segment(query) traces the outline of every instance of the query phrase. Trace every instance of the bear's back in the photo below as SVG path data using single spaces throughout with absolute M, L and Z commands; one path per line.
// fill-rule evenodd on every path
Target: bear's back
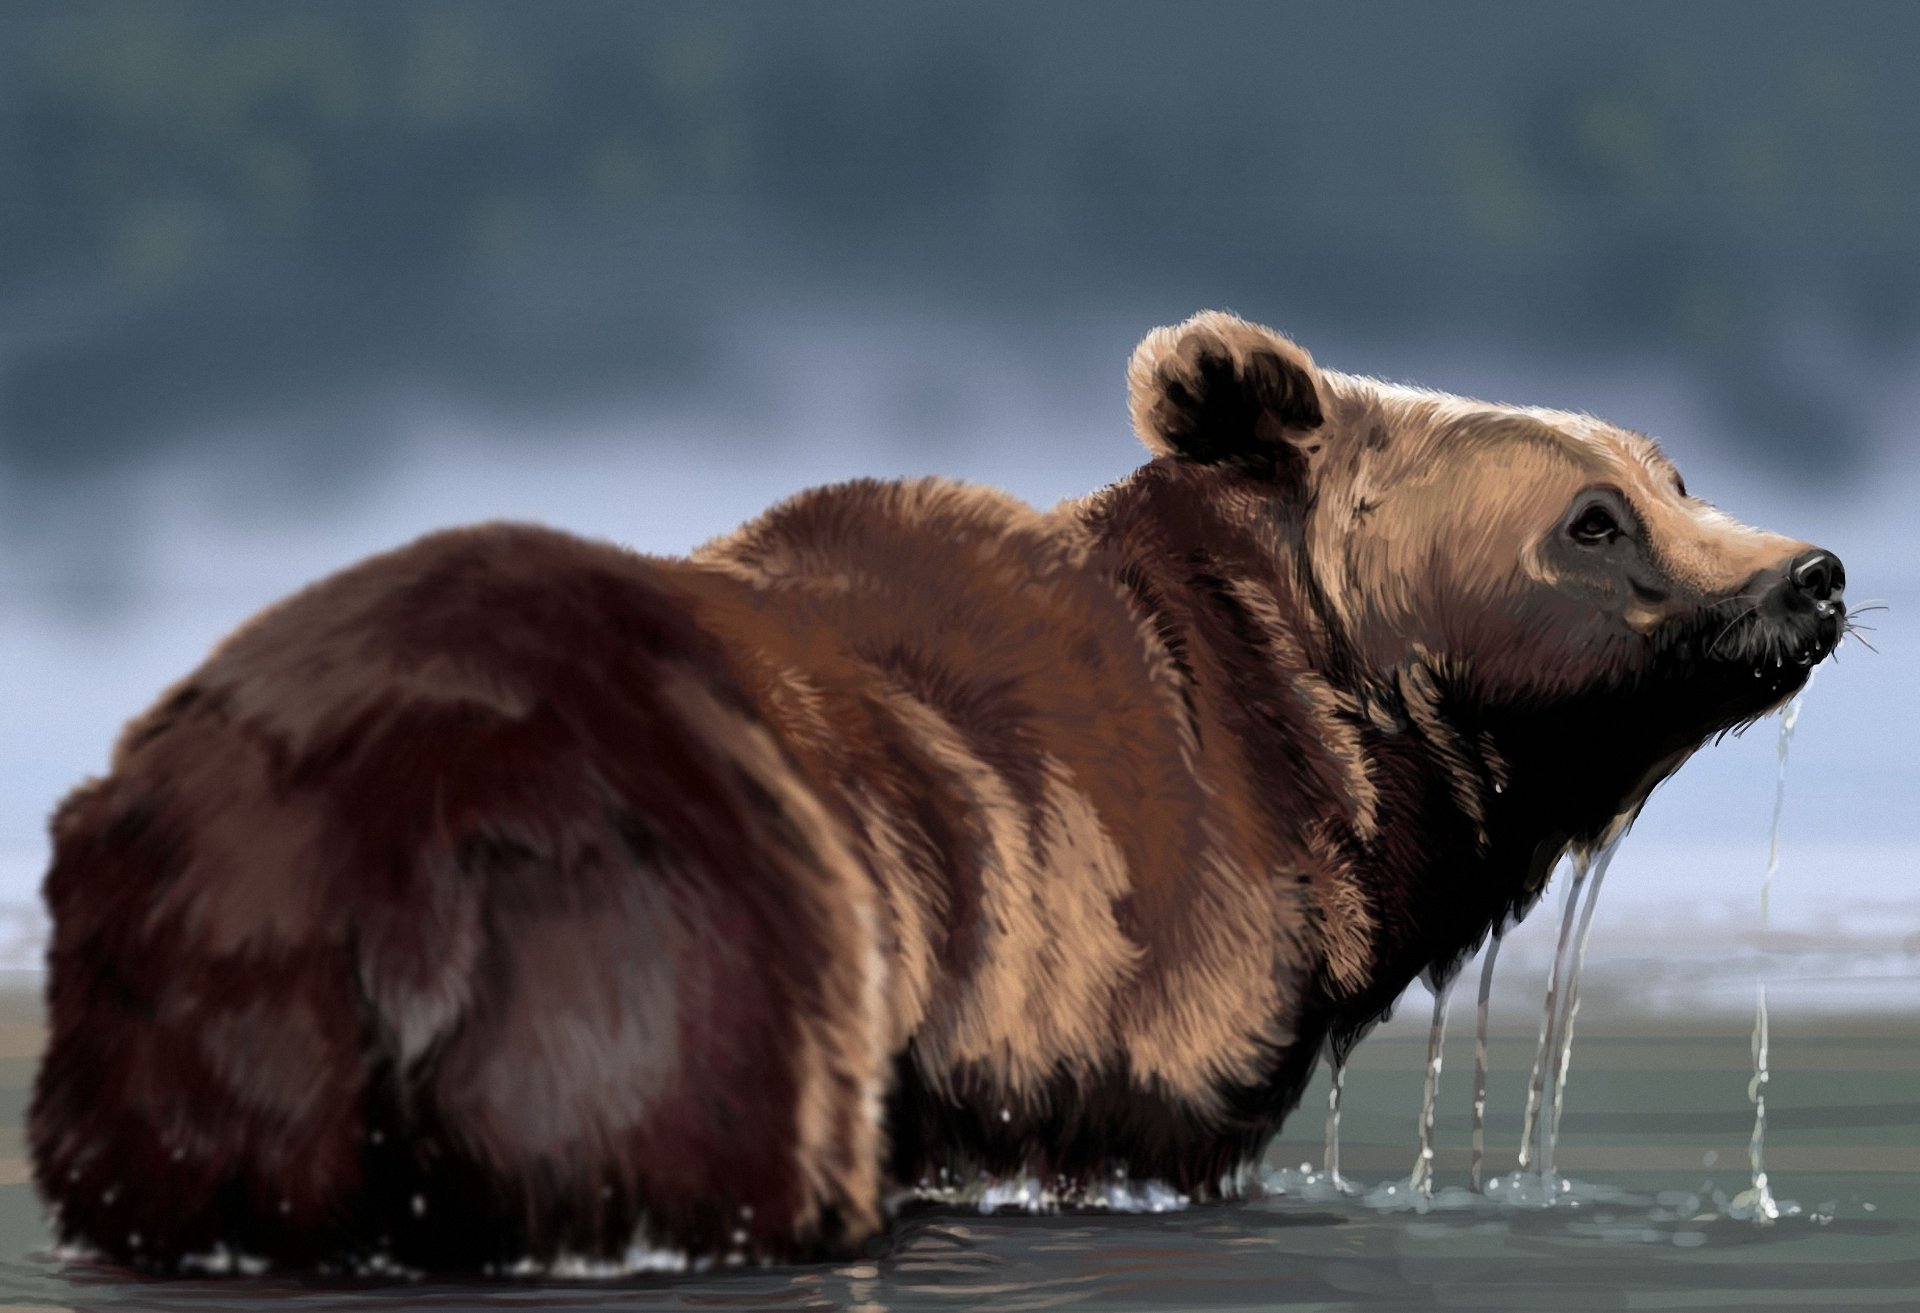
M 864 837 L 895 925 L 896 1036 L 912 1036 L 923 1079 L 952 1098 L 960 1083 L 984 1082 L 971 1098 L 1015 1107 L 1068 1098 L 1050 1085 L 1062 1070 L 1085 1082 L 1124 1068 L 1151 1080 L 1198 1115 L 1216 1112 L 1214 1072 L 1257 1080 L 1263 1022 L 1278 988 L 1266 943 L 1298 931 L 1294 887 L 1265 878 L 1274 843 L 1233 737 L 1204 731 L 1194 680 L 1226 681 L 1183 642 L 1190 603 L 1144 577 L 1129 558 L 1098 540 L 1072 506 L 1044 514 L 1000 491 L 931 479 L 902 482 L 861 481 L 805 492 L 694 554 L 690 568 L 673 572 L 703 627 L 721 635 L 762 707 L 807 760 L 806 775 L 847 802 L 848 831 Z M 1196 954 L 1192 919 L 1200 906 L 1219 914 L 1209 945 Z M 989 1129 L 1014 1147 L 1032 1130 L 1017 1118 Z M 916 800 L 942 800 L 933 816 Z

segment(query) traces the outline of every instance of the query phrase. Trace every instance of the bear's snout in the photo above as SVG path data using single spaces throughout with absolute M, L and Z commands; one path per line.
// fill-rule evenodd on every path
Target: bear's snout
M 1815 548 L 1796 557 L 1787 567 L 1781 585 L 1791 603 L 1811 606 L 1820 615 L 1830 615 L 1841 609 L 1846 577 L 1843 564 L 1836 555 L 1823 549 Z
M 1846 577 L 1843 564 L 1833 552 L 1814 547 L 1795 555 L 1780 571 L 1763 596 L 1763 612 L 1799 645 L 1811 647 L 1807 654 L 1818 661 L 1831 653 L 1843 635 L 1845 622 L 1844 591 Z
M 1815 548 L 1797 555 L 1787 566 L 1775 591 L 1774 606 L 1783 612 L 1793 640 L 1804 644 L 1804 660 L 1814 664 L 1832 654 L 1844 637 L 1847 617 L 1844 604 L 1845 570 L 1839 558 L 1830 551 Z M 1804 636 L 1810 617 L 1812 636 Z
M 1715 655 L 1732 656 L 1736 662 L 1761 657 L 1787 658 L 1805 668 L 1830 656 L 1845 634 L 1846 614 L 1844 603 L 1845 569 L 1837 555 L 1823 548 L 1803 547 L 1781 565 L 1762 573 L 1745 592 L 1755 600 L 1753 643 L 1738 645 L 1732 653 L 1723 650 Z

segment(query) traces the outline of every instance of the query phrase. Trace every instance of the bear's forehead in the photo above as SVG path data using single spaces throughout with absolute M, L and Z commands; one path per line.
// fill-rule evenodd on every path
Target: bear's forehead
M 1674 465 L 1651 437 L 1588 414 L 1545 407 L 1497 403 L 1408 385 L 1355 376 L 1340 376 L 1338 380 L 1413 430 L 1439 438 L 1471 436 L 1481 438 L 1527 441 L 1547 446 L 1588 472 L 1624 475 L 1642 471 L 1658 483 L 1672 483 L 1678 476 Z
M 1539 408 L 1511 407 L 1492 407 L 1493 412 L 1520 415 L 1537 422 L 1555 439 L 1565 441 L 1571 449 L 1607 466 L 1635 466 L 1662 480 L 1671 480 L 1677 476 L 1676 468 L 1653 438 L 1587 414 Z

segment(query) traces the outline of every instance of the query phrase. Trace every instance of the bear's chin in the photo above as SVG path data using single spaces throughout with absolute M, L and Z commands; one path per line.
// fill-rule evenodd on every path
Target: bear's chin
M 1837 613 L 1826 617 L 1812 614 L 1769 617 L 1754 612 L 1727 614 L 1725 607 L 1708 611 L 1674 638 L 1657 664 L 1659 682 L 1670 685 L 1686 702 L 1703 738 L 1738 732 L 1783 707 L 1806 686 L 1815 667 L 1834 652 L 1844 631 L 1844 619 Z

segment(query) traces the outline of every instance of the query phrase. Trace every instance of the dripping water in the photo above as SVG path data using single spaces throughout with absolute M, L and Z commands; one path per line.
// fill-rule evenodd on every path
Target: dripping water
M 1474 1089 L 1472 1107 L 1472 1137 L 1470 1183 L 1475 1192 L 1483 1192 L 1486 1099 L 1488 1068 L 1488 1036 L 1491 990 L 1495 964 L 1502 939 L 1502 931 L 1496 930 L 1489 939 L 1483 958 L 1477 1001 Z
M 1522 1137 L 1518 1155 L 1518 1166 L 1524 1170 L 1532 1159 L 1543 1098 L 1548 1056 L 1555 1051 L 1555 1024 L 1560 993 L 1560 982 L 1575 922 L 1581 891 L 1587 877 L 1587 854 L 1582 850 L 1575 850 L 1572 862 L 1571 885 L 1565 901 L 1556 950 L 1549 974 L 1540 1033 L 1530 1077 Z
M 1424 1198 L 1431 1198 L 1433 1191 L 1433 1130 L 1435 1119 L 1439 1079 L 1441 1074 L 1445 1031 L 1451 982 L 1436 984 L 1428 977 L 1434 1000 L 1423 1101 L 1419 1127 L 1419 1152 L 1408 1186 Z
M 1756 1114 L 1749 1146 L 1751 1187 L 1733 1200 L 1734 1207 L 1744 1208 L 1756 1222 L 1769 1223 L 1779 1217 L 1779 1205 L 1772 1195 L 1764 1163 L 1764 1143 L 1766 1119 L 1765 1095 L 1769 1076 L 1769 1017 L 1764 973 L 1756 980 L 1756 1009 L 1752 1043 L 1754 1073 L 1747 1090 Z M 1769 928 L 1771 884 L 1779 866 L 1779 849 L 1789 751 L 1807 690 L 1813 684 L 1811 675 L 1783 712 L 1777 744 L 1776 791 L 1767 864 L 1761 881 L 1760 926 L 1763 933 Z
M 1544 1113 L 1545 1150 L 1541 1162 L 1543 1177 L 1552 1178 L 1571 1055 L 1573 1027 L 1579 1005 L 1579 985 L 1595 908 L 1606 873 L 1625 833 L 1624 827 L 1604 844 L 1594 862 L 1580 914 L 1570 969 L 1566 975 L 1561 1014 L 1557 1027 L 1559 1045 L 1551 1101 Z
M 1328 1097 L 1323 1156 L 1323 1172 L 1328 1183 L 1338 1190 L 1344 1186 L 1339 1167 L 1339 1145 L 1341 1102 L 1345 1071 L 1345 1062 L 1337 1059 L 1332 1064 L 1331 1082 Z

